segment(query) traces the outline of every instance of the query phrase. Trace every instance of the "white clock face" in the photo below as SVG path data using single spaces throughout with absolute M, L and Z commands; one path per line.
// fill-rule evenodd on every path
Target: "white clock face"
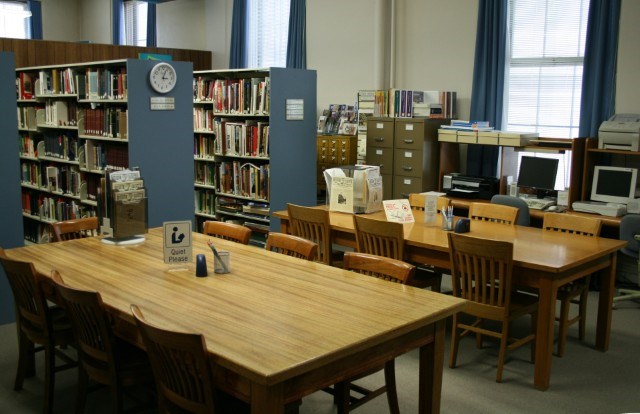
M 167 93 L 171 91 L 175 86 L 177 81 L 177 75 L 175 69 L 170 64 L 162 62 L 164 63 L 159 63 L 153 67 L 150 73 L 150 83 L 153 89 L 159 93 Z

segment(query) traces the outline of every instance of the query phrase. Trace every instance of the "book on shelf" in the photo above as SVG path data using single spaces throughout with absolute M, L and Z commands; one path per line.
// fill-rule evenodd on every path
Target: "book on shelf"
M 18 94 L 18 98 L 24 100 L 29 100 L 34 99 L 35 95 L 34 89 L 35 83 L 31 73 L 27 72 L 20 72 L 20 73 L 17 79 Z

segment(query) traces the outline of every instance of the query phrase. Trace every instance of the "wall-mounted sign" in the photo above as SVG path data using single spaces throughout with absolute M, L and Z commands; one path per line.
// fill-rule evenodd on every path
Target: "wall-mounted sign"
M 286 120 L 304 120 L 304 99 L 286 99 Z
M 175 110 L 175 97 L 150 97 L 150 108 L 153 112 L 153 110 Z

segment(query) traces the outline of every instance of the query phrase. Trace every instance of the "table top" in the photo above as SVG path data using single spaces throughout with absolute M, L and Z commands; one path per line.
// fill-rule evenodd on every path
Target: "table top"
M 254 381 L 266 384 L 273 384 L 320 367 L 368 346 L 378 344 L 431 324 L 462 309 L 465 301 L 449 296 L 381 280 L 336 268 L 214 238 L 217 249 L 230 251 L 231 274 L 213 274 L 213 256 L 205 242 L 211 238 L 198 233 L 193 234 L 193 254 L 205 253 L 208 261 L 209 277 L 195 278 L 195 264 L 190 263 L 181 269 L 164 264 L 161 229 L 151 229 L 141 245 L 115 246 L 101 243 L 99 237 L 24 247 L 8 250 L 8 256 L 19 260 L 32 261 L 39 272 L 48 276 L 53 268 L 58 270 L 68 285 L 100 292 L 110 312 L 133 323 L 129 308 L 132 303 L 139 305 L 149 322 L 173 330 L 202 333 L 216 362 Z
M 508 226 L 487 222 L 473 221 L 468 235 L 482 238 L 512 242 L 514 246 L 514 265 L 531 268 L 554 273 L 564 271 L 569 268 L 585 263 L 597 257 L 614 252 L 625 246 L 627 242 L 614 239 L 582 237 L 564 233 L 543 231 L 538 228 L 519 226 Z M 424 224 L 424 211 L 416 210 L 412 212 L 416 222 L 404 224 L 405 244 L 411 246 L 444 252 L 448 252 L 448 240 L 446 231 L 441 230 L 441 219 L 439 215 L 435 224 Z M 337 212 L 329 212 L 332 230 L 354 233 L 353 214 Z M 383 211 L 365 215 L 371 219 L 387 220 Z M 288 219 L 287 211 L 280 211 L 273 214 L 280 219 Z M 326 208 L 325 205 L 317 208 Z

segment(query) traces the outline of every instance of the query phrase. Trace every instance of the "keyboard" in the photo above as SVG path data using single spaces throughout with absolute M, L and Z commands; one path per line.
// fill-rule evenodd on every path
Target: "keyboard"
M 545 209 L 553 205 L 556 205 L 556 201 L 547 199 L 529 198 L 522 198 L 526 203 L 530 209 L 541 210 Z

